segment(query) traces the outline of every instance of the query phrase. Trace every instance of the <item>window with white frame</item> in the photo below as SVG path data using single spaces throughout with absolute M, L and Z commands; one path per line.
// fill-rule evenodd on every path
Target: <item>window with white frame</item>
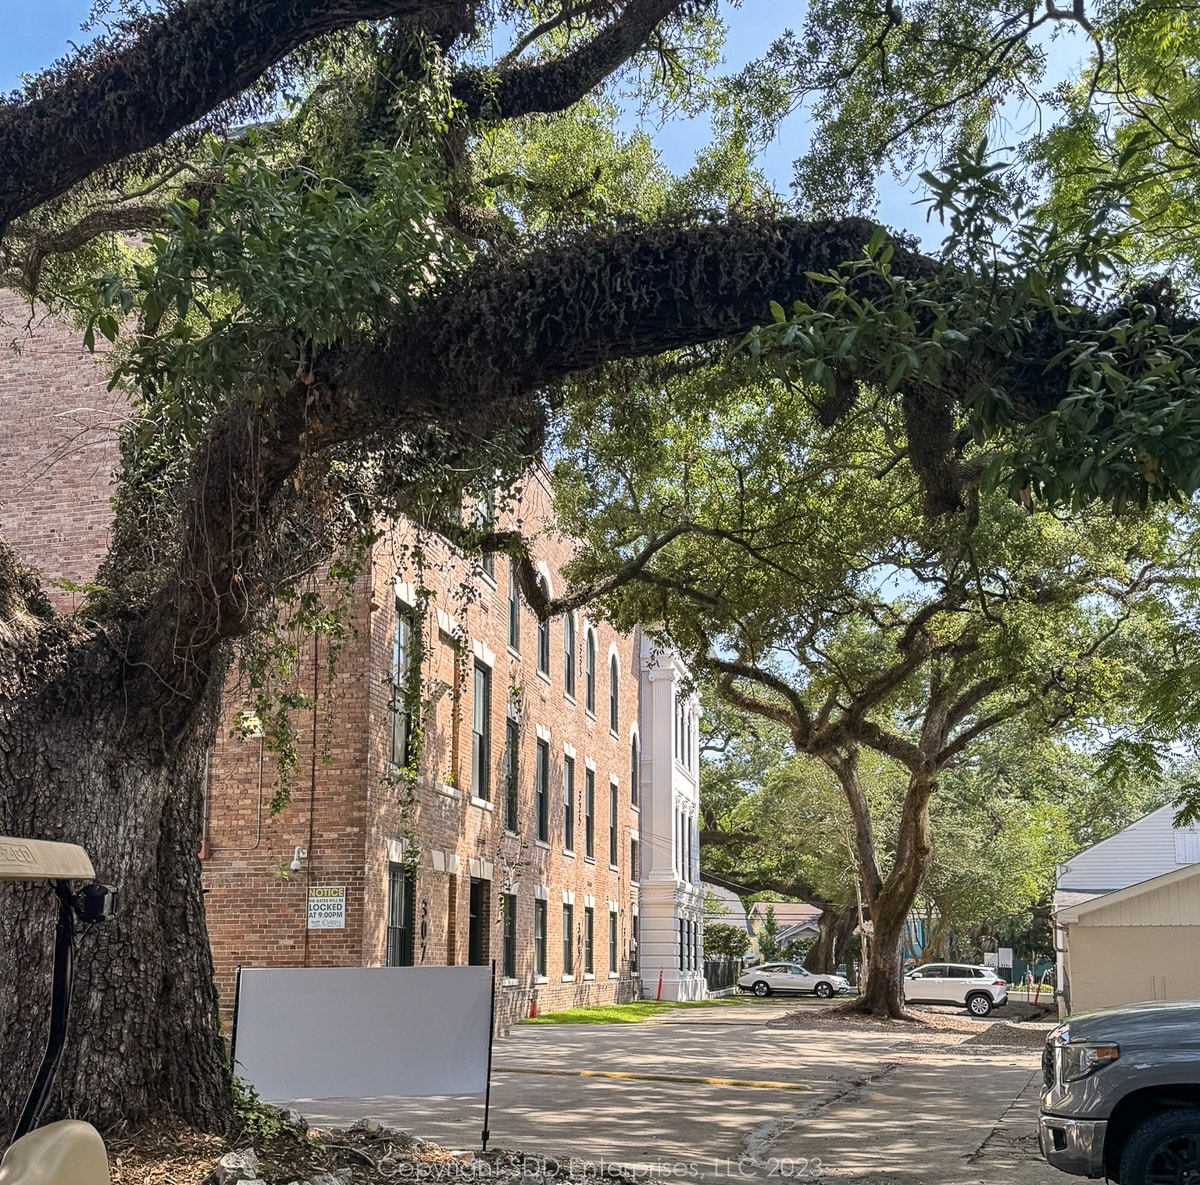
M 563 946 L 563 976 L 570 976 L 574 974 L 574 930 L 573 905 L 565 903 L 562 908 Z
M 516 895 L 506 892 L 502 897 L 503 955 L 503 976 L 508 979 L 516 979 L 517 945 L 516 922 Z
M 474 667 L 472 725 L 472 769 L 471 792 L 477 799 L 490 800 L 490 736 L 491 668 L 478 660 Z
M 539 617 L 537 629 L 537 670 L 548 677 L 550 673 L 550 624 L 548 619 Z M 539 584 L 543 592 L 548 598 L 551 594 L 548 583 L 543 575 L 539 577 Z
M 590 627 L 586 632 L 585 649 L 585 709 L 594 715 L 596 707 L 596 634 Z
M 396 597 L 392 643 L 391 696 L 392 729 L 390 760 L 394 765 L 407 766 L 412 759 L 416 720 L 414 703 L 418 689 L 419 671 L 416 664 L 417 652 L 415 633 L 417 619 L 415 609 Z
M 534 949 L 535 975 L 540 978 L 545 979 L 547 975 L 547 924 L 548 904 L 545 899 L 537 898 L 534 902 Z
M 594 908 L 585 906 L 584 915 L 583 949 L 584 959 L 584 974 L 589 975 L 594 975 Z
M 609 818 L 609 865 L 616 868 L 618 861 L 618 786 L 613 781 L 610 785 Z
M 564 850 L 568 852 L 574 852 L 575 826 L 575 758 L 568 754 L 564 756 L 563 773 L 563 842 Z
M 575 694 L 576 672 L 576 654 L 575 623 L 573 613 L 567 612 L 563 618 L 564 670 L 564 694 L 573 698 Z
M 584 823 L 585 837 L 585 858 L 594 859 L 595 853 L 595 770 L 585 766 Z
M 537 839 L 547 843 L 549 838 L 548 827 L 549 754 L 549 747 L 546 741 L 540 738 L 536 742 L 535 783 L 535 806 L 537 833 Z
M 516 575 L 516 560 L 512 559 L 509 564 L 508 575 L 508 608 L 507 645 L 515 651 L 520 651 L 520 601 Z
M 630 749 L 630 782 L 631 788 L 630 795 L 631 805 L 637 807 L 639 803 L 640 764 L 639 759 L 639 747 L 637 734 L 635 733 L 631 736 Z

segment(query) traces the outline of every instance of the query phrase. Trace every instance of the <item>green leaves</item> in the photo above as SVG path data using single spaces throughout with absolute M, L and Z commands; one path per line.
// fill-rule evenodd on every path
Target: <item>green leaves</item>
M 157 468 L 164 451 L 177 453 L 198 442 L 213 413 L 235 399 L 258 403 L 298 381 L 316 354 L 402 311 L 454 266 L 454 251 L 433 220 L 442 200 L 419 156 L 376 149 L 361 150 L 354 162 L 357 185 L 286 163 L 253 135 L 241 146 L 209 144 L 210 162 L 223 178 L 203 207 L 192 197 L 175 202 L 168 211 L 167 227 L 133 257 L 128 272 L 102 275 L 81 295 L 84 306 L 93 308 L 84 339 L 92 349 L 96 331 L 113 341 L 135 312 L 144 328 L 118 353 L 113 382 L 129 382 L 141 400 L 140 424 L 130 439 L 131 474 L 138 471 L 142 455 Z

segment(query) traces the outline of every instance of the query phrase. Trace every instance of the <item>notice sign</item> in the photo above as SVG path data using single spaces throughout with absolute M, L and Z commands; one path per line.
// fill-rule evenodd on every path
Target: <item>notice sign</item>
M 308 892 L 308 905 L 307 928 L 311 930 L 344 929 L 346 921 L 346 891 L 344 886 L 310 886 Z
M 266 1100 L 291 1102 L 298 1099 L 408 1097 L 481 1093 L 486 1090 L 493 985 L 491 967 L 473 965 L 448 967 L 293 968 L 244 968 L 239 972 L 234 1054 L 239 1073 Z M 415 1176 L 406 1182 L 401 1173 L 391 1185 L 423 1185 Z M 473 1179 L 465 1179 L 457 1185 L 473 1185 Z

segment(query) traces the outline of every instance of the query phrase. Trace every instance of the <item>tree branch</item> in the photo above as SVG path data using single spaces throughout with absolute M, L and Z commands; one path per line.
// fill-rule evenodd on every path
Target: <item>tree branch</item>
M 740 896 L 747 896 L 762 892 L 770 892 L 798 899 L 821 909 L 838 908 L 837 903 L 832 902 L 809 882 L 788 880 L 776 877 L 740 874 L 737 881 L 726 875 L 701 868 L 701 879 L 731 891 Z
M 637 53 L 657 26 L 683 6 L 685 0 L 631 0 L 622 15 L 585 44 L 559 58 L 534 65 L 520 66 L 498 73 L 481 69 L 465 70 L 452 81 L 451 92 L 472 118 L 491 121 L 505 120 L 532 113 L 560 112 L 576 103 Z
M 100 41 L 47 70 L 26 87 L 24 98 L 0 101 L 0 237 L 14 219 L 64 192 L 96 171 L 159 144 L 249 88 L 293 50 L 316 37 L 367 20 L 426 17 L 473 6 L 472 0 L 191 0 L 141 20 L 137 39 Z

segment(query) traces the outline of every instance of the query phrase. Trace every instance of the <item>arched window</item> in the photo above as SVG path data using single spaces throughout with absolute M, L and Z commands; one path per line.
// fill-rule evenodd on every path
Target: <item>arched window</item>
M 569 612 L 564 615 L 563 622 L 564 662 L 564 694 L 574 697 L 575 691 L 576 667 L 576 644 L 575 623 L 573 614 Z
M 614 733 L 618 731 L 619 722 L 618 703 L 618 681 L 619 669 L 617 657 L 614 653 L 610 660 L 610 730 Z
M 596 637 L 594 631 L 589 628 L 586 633 L 585 654 L 585 709 L 594 715 L 596 704 Z
M 631 805 L 639 806 L 639 793 L 640 771 L 638 739 L 636 733 L 631 736 L 630 751 L 630 769 Z

